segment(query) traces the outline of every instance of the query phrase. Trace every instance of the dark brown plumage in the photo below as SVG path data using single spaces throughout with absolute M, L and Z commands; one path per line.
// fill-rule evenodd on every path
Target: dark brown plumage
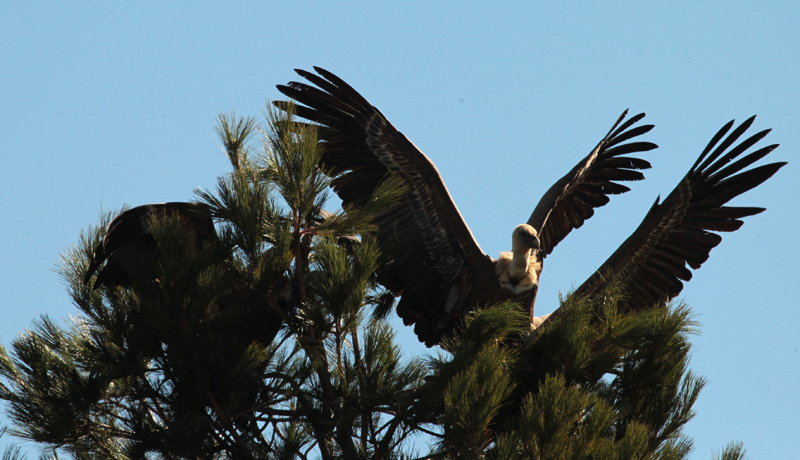
M 518 301 L 532 312 L 543 258 L 574 228 L 580 227 L 596 208 L 605 205 L 611 195 L 630 190 L 617 182 L 643 179 L 640 170 L 650 168 L 648 161 L 624 155 L 653 150 L 657 146 L 649 142 L 628 142 L 652 129 L 652 125 L 633 126 L 645 116 L 640 114 L 626 120 L 625 112 L 594 150 L 545 194 L 528 223 L 517 228 L 514 235 L 539 234 L 539 240 L 531 244 L 531 236 L 512 239 L 515 257 L 502 256 L 499 263 L 483 253 L 457 209 L 433 163 L 402 134 L 374 107 L 348 84 L 324 69 L 316 68 L 317 74 L 300 70 L 296 72 L 314 85 L 292 82 L 277 89 L 299 103 L 293 110 L 299 116 L 320 125 L 319 134 L 324 146 L 322 165 L 329 174 L 334 175 L 333 188 L 346 205 L 364 205 L 389 172 L 399 176 L 409 190 L 400 202 L 377 217 L 377 240 L 387 260 L 379 273 L 379 281 L 397 295 L 402 295 L 396 310 L 407 325 L 414 324 L 417 336 L 429 346 L 439 342 L 467 312 L 480 306 L 507 300 Z M 289 110 L 288 103 L 278 101 L 277 106 Z M 524 269 L 514 271 L 520 263 Z
M 711 250 L 723 240 L 716 232 L 730 232 L 739 229 L 743 223 L 742 218 L 763 212 L 766 208 L 724 206 L 733 198 L 761 184 L 787 163 L 783 162 L 770 163 L 750 169 L 746 169 L 775 149 L 777 144 L 769 145 L 750 153 L 744 154 L 771 131 L 763 130 L 749 137 L 732 147 L 754 122 L 754 115 L 726 135 L 734 125 L 734 121 L 729 122 L 717 132 L 687 174 L 663 202 L 656 201 L 638 228 L 590 278 L 577 289 L 575 295 L 592 295 L 598 292 L 605 282 L 612 279 L 626 287 L 625 305 L 631 308 L 642 308 L 660 301 L 667 301 L 678 295 L 683 287 L 683 281 L 691 280 L 692 274 L 688 267 L 697 270 L 708 258 Z
M 209 251 L 218 242 L 210 207 L 202 203 L 171 202 L 166 203 L 142 205 L 123 212 L 113 219 L 108 226 L 102 242 L 95 249 L 91 263 L 83 282 L 88 283 L 99 267 L 105 262 L 104 266 L 97 274 L 93 289 L 103 286 L 110 287 L 116 286 L 131 287 L 131 281 L 124 258 L 134 250 L 149 250 L 158 249 L 150 227 L 154 218 L 181 217 L 185 248 L 190 251 Z M 234 312 L 235 319 L 231 333 L 236 334 L 247 344 L 257 341 L 268 347 L 282 327 L 291 296 L 291 285 L 288 280 L 282 278 L 270 285 L 254 285 L 248 277 L 242 277 L 236 270 L 229 268 L 222 275 L 229 278 L 230 290 L 221 293 L 215 305 L 219 310 Z
M 142 205 L 125 211 L 113 219 L 109 224 L 102 242 L 95 248 L 90 266 L 84 278 L 84 284 L 88 282 L 103 262 L 106 262 L 104 267 L 100 270 L 93 285 L 93 289 L 103 286 L 130 286 L 131 280 L 123 261 L 123 254 L 127 248 L 136 247 L 141 249 L 157 247 L 150 228 L 152 219 L 158 216 L 179 216 L 186 227 L 184 232 L 186 247 L 195 250 L 210 249 L 215 243 L 217 238 L 210 210 L 207 205 L 200 203 L 170 202 L 166 203 Z
M 299 116 L 319 125 L 324 154 L 321 167 L 334 176 L 333 187 L 345 205 L 364 205 L 389 172 L 401 177 L 408 191 L 398 205 L 377 216 L 377 239 L 388 260 L 379 272 L 379 281 L 401 298 L 396 310 L 406 324 L 415 324 L 415 333 L 429 346 L 438 342 L 468 310 L 505 300 L 516 300 L 532 314 L 542 261 L 569 232 L 579 227 L 614 195 L 630 190 L 619 182 L 644 179 L 641 170 L 651 167 L 647 161 L 629 155 L 654 149 L 656 144 L 631 140 L 650 131 L 652 125 L 633 126 L 644 117 L 643 113 L 626 120 L 625 112 L 592 152 L 547 191 L 526 223 L 515 228 L 515 243 L 518 233 L 538 235 L 538 242 L 515 248 L 516 258 L 503 255 L 497 263 L 480 249 L 458 211 L 433 163 L 352 87 L 328 71 L 315 67 L 317 74 L 297 69 L 297 73 L 312 84 L 293 82 L 277 88 L 299 104 L 291 108 Z M 688 267 L 698 269 L 722 238 L 714 232 L 733 231 L 742 226 L 742 218 L 762 212 L 763 208 L 725 206 L 729 200 L 764 182 L 786 163 L 779 162 L 746 169 L 776 148 L 776 144 L 745 153 L 769 132 L 764 130 L 734 145 L 753 123 L 753 116 L 726 136 L 734 122 L 727 123 L 715 136 L 674 191 L 661 203 L 657 200 L 639 227 L 574 294 L 586 296 L 597 294 L 608 279 L 618 280 L 626 293 L 626 306 L 640 308 L 675 297 L 692 274 Z M 511 268 L 517 263 L 525 265 L 527 275 L 516 279 Z M 288 103 L 277 101 L 277 106 L 289 111 Z

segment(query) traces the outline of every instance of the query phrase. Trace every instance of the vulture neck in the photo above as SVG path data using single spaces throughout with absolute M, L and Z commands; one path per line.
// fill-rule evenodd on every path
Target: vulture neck
M 512 279 L 520 279 L 525 276 L 528 272 L 529 265 L 532 249 L 524 246 L 519 242 L 517 238 L 512 238 L 512 257 L 509 269 L 509 277 Z
M 512 248 L 511 261 L 508 268 L 508 275 L 511 280 L 520 280 L 524 277 L 528 276 L 529 273 L 533 249 L 539 247 L 536 230 L 528 224 L 523 224 L 516 227 L 512 235 Z
M 512 235 L 512 251 L 500 253 L 500 257 L 496 262 L 496 271 L 500 285 L 504 289 L 508 290 L 515 294 L 522 294 L 532 290 L 535 295 L 535 289 L 538 285 L 538 275 L 541 270 L 541 266 L 537 260 L 534 250 L 539 249 L 539 241 L 537 237 L 536 230 L 526 224 L 517 227 Z

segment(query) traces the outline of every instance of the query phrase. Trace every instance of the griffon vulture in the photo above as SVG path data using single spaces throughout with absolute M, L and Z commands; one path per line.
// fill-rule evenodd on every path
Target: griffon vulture
M 297 106 L 278 100 L 274 104 L 318 125 L 324 152 L 321 166 L 334 177 L 332 186 L 345 205 L 363 205 L 389 172 L 401 177 L 408 190 L 398 204 L 376 218 L 378 243 L 388 260 L 379 273 L 379 282 L 401 298 L 396 309 L 406 325 L 414 324 L 417 337 L 429 346 L 438 343 L 468 310 L 506 300 L 515 300 L 530 311 L 533 324 L 533 309 L 543 260 L 571 230 L 579 227 L 609 200 L 609 195 L 624 193 L 630 189 L 618 182 L 644 179 L 641 170 L 651 167 L 647 161 L 630 155 L 655 149 L 656 144 L 632 140 L 650 131 L 653 125 L 637 125 L 644 113 L 627 119 L 625 112 L 593 150 L 545 193 L 527 221 L 512 231 L 512 251 L 495 260 L 482 252 L 456 207 L 433 163 L 385 118 L 382 113 L 342 79 L 316 66 L 316 73 L 296 69 L 297 73 L 312 84 L 297 82 L 277 86 L 282 93 L 297 102 Z M 749 119 L 717 145 L 732 125 L 732 121 L 718 132 L 690 171 L 663 203 L 656 203 L 638 229 L 578 291 L 579 295 L 591 295 L 601 287 L 605 274 L 620 277 L 631 294 L 629 301 L 633 307 L 673 298 L 692 275 L 684 265 L 697 269 L 721 238 L 711 231 L 733 231 L 741 225 L 740 218 L 758 213 L 764 209 L 723 206 L 732 198 L 762 183 L 784 164 L 775 163 L 740 172 L 777 147 L 769 146 L 739 158 L 745 151 L 768 133 L 763 131 L 730 148 L 751 124 Z
M 123 253 L 128 249 L 134 247 L 144 249 L 157 247 L 150 228 L 153 217 L 178 216 L 185 222 L 185 243 L 188 250 L 204 250 L 213 246 L 217 238 L 209 206 L 201 203 L 169 202 L 167 203 L 141 205 L 123 212 L 112 220 L 108 226 L 102 242 L 95 248 L 90 266 L 84 278 L 84 283 L 88 283 L 91 277 L 105 260 L 105 265 L 99 272 L 93 285 L 93 289 L 103 286 L 130 286 L 131 280 L 123 262 Z
M 94 251 L 90 266 L 83 281 L 87 285 L 104 260 L 104 267 L 98 272 L 92 290 L 101 287 L 130 287 L 132 283 L 126 265 L 125 257 L 133 250 L 158 250 L 151 226 L 153 219 L 168 216 L 177 216 L 181 218 L 184 250 L 197 252 L 211 250 L 218 241 L 210 207 L 204 203 L 171 202 L 143 205 L 124 211 L 111 221 L 101 242 Z M 291 285 L 284 278 L 270 287 L 254 286 L 238 275 L 235 270 L 229 269 L 223 275 L 231 277 L 230 290 L 220 294 L 215 306 L 221 309 L 236 308 L 243 312 L 241 319 L 235 326 L 235 333 L 249 342 L 256 340 L 268 347 L 283 325 L 284 315 L 291 296 Z

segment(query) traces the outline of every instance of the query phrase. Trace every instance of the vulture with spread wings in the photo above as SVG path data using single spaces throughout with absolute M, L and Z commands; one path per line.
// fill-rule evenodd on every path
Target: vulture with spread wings
M 406 325 L 414 324 L 417 337 L 429 346 L 438 343 L 469 310 L 511 299 L 530 310 L 533 325 L 533 309 L 543 260 L 571 230 L 578 228 L 614 195 L 630 190 L 619 182 L 643 180 L 641 171 L 651 166 L 646 160 L 630 155 L 653 150 L 657 145 L 635 139 L 651 130 L 653 125 L 637 125 L 644 113 L 627 119 L 625 112 L 593 150 L 545 193 L 527 222 L 512 231 L 512 250 L 495 260 L 482 252 L 456 207 L 433 163 L 387 120 L 382 113 L 339 77 L 316 66 L 316 73 L 295 70 L 310 83 L 292 82 L 277 88 L 297 104 L 276 100 L 275 105 L 319 126 L 319 135 L 324 151 L 321 167 L 335 178 L 331 184 L 345 206 L 365 204 L 389 173 L 396 175 L 405 183 L 406 191 L 399 203 L 376 218 L 378 242 L 387 260 L 379 272 L 379 282 L 401 298 L 396 309 Z M 657 201 L 633 235 L 576 292 L 580 295 L 594 295 L 611 275 L 621 281 L 629 294 L 628 303 L 634 308 L 675 297 L 692 274 L 685 265 L 697 270 L 721 239 L 714 231 L 733 231 L 743 224 L 740 218 L 759 213 L 763 208 L 723 206 L 732 198 L 764 182 L 784 164 L 778 162 L 742 171 L 775 148 L 775 144 L 741 156 L 769 132 L 764 130 L 731 147 L 752 123 L 752 117 L 725 137 L 734 122 L 729 123 L 716 134 L 688 174 L 662 203 Z

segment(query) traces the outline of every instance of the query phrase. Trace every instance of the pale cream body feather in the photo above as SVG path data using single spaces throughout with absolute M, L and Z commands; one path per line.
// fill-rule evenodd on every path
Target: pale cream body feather
M 520 294 L 538 286 L 538 275 L 541 270 L 541 265 L 536 259 L 535 255 L 528 256 L 528 262 L 523 271 L 515 270 L 513 259 L 513 252 L 501 252 L 499 258 L 496 262 L 496 270 L 499 282 L 502 287 L 516 294 Z M 529 250 L 529 253 L 534 252 Z

